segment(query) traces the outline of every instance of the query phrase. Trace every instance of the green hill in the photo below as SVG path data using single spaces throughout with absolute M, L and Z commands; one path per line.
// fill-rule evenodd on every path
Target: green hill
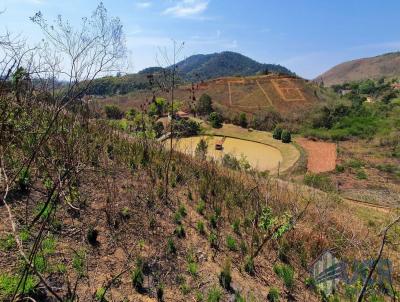
M 177 64 L 181 77 L 189 81 L 207 80 L 219 77 L 234 76 L 250 76 L 259 73 L 271 72 L 292 75 L 294 74 L 288 69 L 280 65 L 272 64 L 262 64 L 241 54 L 233 52 L 226 51 L 224 52 L 204 55 L 204 54 L 193 55 L 183 60 Z M 158 69 L 154 67 L 152 68 L 147 68 L 139 73 L 142 74 L 152 73 Z

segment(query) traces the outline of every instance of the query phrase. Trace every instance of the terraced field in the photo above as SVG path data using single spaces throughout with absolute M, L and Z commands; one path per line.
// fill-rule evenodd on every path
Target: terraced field
M 259 112 L 265 111 L 272 108 L 280 113 L 284 116 L 296 114 L 300 114 L 307 111 L 314 105 L 320 101 L 316 92 L 318 88 L 302 79 L 288 76 L 266 75 L 268 76 L 238 77 L 233 77 L 221 78 L 194 84 L 194 94 L 197 99 L 204 93 L 211 95 L 215 107 L 219 107 L 225 113 L 233 115 L 239 112 L 244 112 L 250 115 Z M 141 91 L 122 96 L 115 96 L 104 101 L 117 104 L 124 109 L 131 107 L 135 107 L 139 108 L 141 104 L 146 104 L 152 97 L 152 92 L 148 91 Z M 176 99 L 182 101 L 188 110 L 189 105 L 193 106 L 194 102 L 191 97 L 192 95 L 192 85 L 180 86 L 176 91 Z M 167 96 L 160 94 L 159 96 Z

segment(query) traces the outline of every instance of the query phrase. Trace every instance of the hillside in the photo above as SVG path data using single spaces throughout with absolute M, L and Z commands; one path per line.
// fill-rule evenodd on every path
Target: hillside
M 400 76 L 400 52 L 396 52 L 394 53 L 390 53 L 374 57 L 361 59 L 345 62 L 334 67 L 316 78 L 317 81 L 323 81 L 327 85 L 342 84 L 346 82 L 356 81 L 368 79 L 377 79 L 383 77 L 395 77 Z
M 223 113 L 225 118 L 232 119 L 240 112 L 244 112 L 249 116 L 260 115 L 264 115 L 272 111 L 276 112 L 284 118 L 294 118 L 299 116 L 317 104 L 323 101 L 324 95 L 322 90 L 318 86 L 296 77 L 281 75 L 269 75 L 265 76 L 241 77 L 225 77 L 201 82 L 194 85 L 194 94 L 197 100 L 203 94 L 207 94 L 211 96 L 213 102 L 213 106 Z M 151 90 L 141 90 L 125 95 L 109 97 L 100 102 L 115 104 L 125 111 L 132 107 L 138 108 L 153 96 Z M 185 110 L 189 110 L 196 103 L 191 99 L 192 85 L 182 85 L 175 91 L 176 99 L 182 102 Z M 157 96 L 167 97 L 166 94 L 161 93 Z
M 9 102 L 6 112 L 13 112 L 17 117 L 9 120 L 10 127 L 5 134 L 15 137 L 16 143 L 6 157 L 7 162 L 18 166 L 7 171 L 12 179 L 16 176 L 16 181 L 1 190 L 5 193 L 0 210 L 0 219 L 8 222 L 0 225 L 0 265 L 1 269 L 0 300 L 9 301 L 14 291 L 21 297 L 31 297 L 38 301 L 55 301 L 52 296 L 58 297 L 57 301 L 67 301 L 72 295 L 83 301 L 231 301 L 235 296 L 238 301 L 263 301 L 272 291 L 288 301 L 319 301 L 318 293 L 305 281 L 309 264 L 333 242 L 338 256 L 348 260 L 361 253 L 365 258 L 377 242 L 369 233 L 367 223 L 356 218 L 352 209 L 327 197 L 279 180 L 224 169 L 211 162 L 196 160 L 178 153 L 171 154 L 171 170 L 164 170 L 169 153 L 157 142 L 122 135 L 101 121 L 83 122 L 83 117 L 69 112 L 62 113 L 57 120 L 62 127 L 53 127 L 47 138 L 37 145 L 38 151 L 29 169 L 19 172 L 19 166 L 32 156 L 28 147 L 33 136 L 17 130 L 23 127 L 29 134 L 34 130 L 42 134 L 49 126 L 54 112 L 40 103 L 23 104 Z M 33 269 L 22 261 L 20 255 L 30 255 Z M 10 212 L 15 219 L 15 230 L 9 222 Z
M 274 64 L 263 64 L 249 58 L 241 54 L 233 52 L 226 51 L 224 52 L 204 55 L 202 54 L 190 56 L 177 64 L 181 77 L 189 81 L 207 80 L 219 77 L 236 76 L 246 76 L 255 75 L 258 73 L 262 73 L 266 71 L 276 73 L 280 73 L 292 75 L 293 73 L 285 67 Z M 142 74 L 152 73 L 158 68 L 149 68 L 139 72 Z

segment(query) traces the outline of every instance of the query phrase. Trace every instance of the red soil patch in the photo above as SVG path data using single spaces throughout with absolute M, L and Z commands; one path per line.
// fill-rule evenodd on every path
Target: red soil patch
M 308 162 L 307 167 L 308 171 L 315 173 L 327 172 L 335 169 L 337 156 L 336 144 L 332 143 L 320 142 L 310 140 L 303 138 L 299 138 L 297 141 L 306 151 L 308 154 Z

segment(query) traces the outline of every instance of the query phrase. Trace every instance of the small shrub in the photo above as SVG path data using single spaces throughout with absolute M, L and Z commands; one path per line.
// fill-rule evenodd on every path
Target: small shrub
M 196 208 L 196 210 L 200 215 L 204 215 L 205 210 L 206 206 L 205 202 L 203 202 L 205 201 L 201 199 L 198 204 Z
M 291 133 L 289 131 L 285 130 L 283 130 L 281 135 L 281 139 L 283 143 L 290 143 L 291 141 Z
M 181 224 L 183 218 L 180 212 L 178 211 L 174 213 L 174 215 L 173 219 L 175 224 Z
M 251 275 L 254 275 L 255 271 L 254 260 L 251 256 L 247 256 L 245 259 L 245 261 L 244 268 L 247 273 Z
M 175 254 L 176 252 L 176 247 L 174 242 L 172 238 L 169 238 L 167 242 L 167 253 L 170 254 Z
M 278 264 L 274 266 L 274 271 L 283 281 L 285 285 L 288 289 L 291 289 L 293 287 L 294 283 L 294 272 L 293 268 L 288 265 L 283 264 L 281 265 Z
M 214 229 L 216 229 L 218 224 L 218 217 L 215 215 L 211 215 L 209 219 L 210 221 L 210 226 Z
M 189 285 L 185 282 L 181 284 L 180 287 L 179 287 L 183 295 L 188 295 L 190 293 L 191 289 Z
M 92 245 L 96 245 L 98 242 L 97 243 L 98 234 L 99 234 L 98 230 L 97 230 L 92 227 L 90 227 L 87 232 L 87 238 L 88 242 Z
M 235 295 L 234 302 L 246 302 L 246 299 L 239 294 L 241 293 L 235 293 Z
M 25 168 L 21 170 L 18 176 L 17 181 L 19 188 L 22 191 L 27 191 L 30 185 L 31 179 L 30 173 L 28 169 Z
M 281 140 L 282 133 L 283 129 L 277 126 L 277 128 L 276 126 L 273 132 L 273 138 L 277 140 Z
M 80 250 L 74 254 L 72 261 L 72 266 L 75 270 L 79 276 L 84 276 L 85 265 L 86 253 L 84 250 Z
M 198 272 L 198 264 L 195 262 L 189 262 L 188 265 L 188 272 L 193 276 L 197 276 Z
M 228 235 L 226 238 L 226 243 L 229 250 L 233 251 L 237 251 L 237 246 L 236 241 L 232 236 Z
M 345 171 L 345 167 L 343 165 L 337 164 L 335 168 L 336 172 L 339 173 L 343 173 Z
M 233 231 L 237 234 L 240 235 L 240 221 L 241 220 L 237 219 L 233 222 L 232 227 Z
M 361 180 L 364 180 L 368 178 L 366 173 L 363 169 L 359 169 L 358 171 L 357 169 L 356 176 L 357 178 Z
M 242 254 L 243 255 L 247 254 L 247 246 L 245 241 L 243 240 L 242 239 L 239 245 L 240 250 Z
M 130 211 L 128 207 L 125 207 L 121 210 L 120 215 L 123 219 L 128 220 L 130 217 Z
M 222 293 L 220 289 L 218 287 L 214 286 L 215 287 L 210 288 L 207 295 L 207 302 L 218 302 L 220 301 L 222 297 Z
M 11 298 L 12 296 L 15 292 L 18 286 L 21 279 L 21 276 L 18 275 L 0 274 L 0 298 L 9 297 Z M 34 276 L 30 275 L 28 275 L 26 279 L 25 285 L 24 287 L 20 286 L 19 287 L 17 293 L 20 294 L 28 294 L 33 293 L 35 289 L 37 286 L 38 282 Z M 5 301 L 9 301 L 6 298 Z
M 14 236 L 11 234 L 9 234 L 4 237 L 0 239 L 0 249 L 3 250 L 7 251 L 11 250 L 15 245 L 16 247 L 16 242 Z
M 364 165 L 363 161 L 356 159 L 350 159 L 350 160 L 346 162 L 346 166 L 347 166 L 354 169 L 358 169 L 363 167 Z
M 195 297 L 195 301 L 198 302 L 203 302 L 204 300 L 204 296 L 202 292 L 198 291 L 197 293 L 196 291 Z
M 96 301 L 103 302 L 107 302 L 106 297 L 105 299 L 106 289 L 102 287 L 98 288 L 100 289 L 97 289 L 95 296 Z
M 178 209 L 178 211 L 182 217 L 186 217 L 187 216 L 187 212 L 185 206 L 182 204 L 181 203 Z
M 317 285 L 315 279 L 311 277 L 309 277 L 305 279 L 305 284 L 308 289 L 315 291 L 317 289 Z
M 217 235 L 213 232 L 211 233 L 210 234 L 208 240 L 210 244 L 211 247 L 213 248 L 217 248 L 218 246 L 218 240 Z
M 278 302 L 280 298 L 280 294 L 278 289 L 274 287 L 271 287 L 267 296 L 267 300 L 270 302 Z
M 231 275 L 231 265 L 229 260 L 226 260 L 222 271 L 220 272 L 219 279 L 220 284 L 224 289 L 229 290 L 231 287 L 232 276 Z
M 144 279 L 143 267 L 143 263 L 141 259 L 138 259 L 134 270 L 131 275 L 132 283 L 135 289 L 137 290 L 141 290 L 143 289 Z
M 203 222 L 202 221 L 198 221 L 196 224 L 196 228 L 199 233 L 199 234 L 204 235 L 205 233 L 205 227 Z
M 164 286 L 163 284 L 159 284 L 157 287 L 156 291 L 157 299 L 158 302 L 162 302 L 163 301 L 164 293 Z
M 304 184 L 321 190 L 327 192 L 334 192 L 336 189 L 332 181 L 328 175 L 320 174 L 309 173 L 308 171 L 304 177 Z
M 175 230 L 174 233 L 178 238 L 184 238 L 186 235 L 185 230 L 183 225 L 178 225 Z

